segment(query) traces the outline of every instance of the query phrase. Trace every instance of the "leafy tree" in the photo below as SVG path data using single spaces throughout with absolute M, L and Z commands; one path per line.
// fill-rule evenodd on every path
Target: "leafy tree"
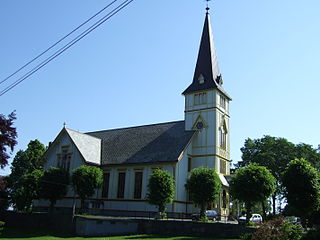
M 320 152 L 319 145 L 317 149 L 314 149 L 311 145 L 303 143 L 298 143 L 300 144 L 295 145 L 295 158 L 299 158 L 298 159 L 302 158 L 306 160 L 311 163 L 311 165 L 319 170 L 320 168 Z
M 41 198 L 46 199 L 50 201 L 50 212 L 52 212 L 57 201 L 57 200 L 61 199 L 67 194 L 69 181 L 69 174 L 66 170 L 58 168 L 50 168 L 46 171 L 45 171 L 41 180 L 40 189 L 40 194 Z
M 43 171 L 41 170 L 35 170 L 32 172 L 24 175 L 19 179 L 17 184 L 15 186 L 17 187 L 12 191 L 11 195 L 11 199 L 14 204 L 14 206 L 17 210 L 22 211 L 26 211 L 28 212 L 32 210 L 32 201 L 39 198 L 40 185 L 40 181 L 43 175 Z
M 317 150 L 313 149 L 310 145 L 305 144 L 301 144 L 295 145 L 284 138 L 278 138 L 269 136 L 265 136 L 262 138 L 253 140 L 249 138 L 245 140 L 244 147 L 241 148 L 242 154 L 242 161 L 235 165 L 238 168 L 246 166 L 252 163 L 257 163 L 258 165 L 267 167 L 271 172 L 277 181 L 277 188 L 272 196 L 273 208 L 273 213 L 275 216 L 276 206 L 276 200 L 281 198 L 283 194 L 283 190 L 281 181 L 283 172 L 290 161 L 298 157 L 305 157 L 309 160 L 315 164 L 320 161 L 320 155 Z
M 91 196 L 96 192 L 94 191 L 102 186 L 103 178 L 103 173 L 101 169 L 96 167 L 84 165 L 72 171 L 72 184 L 75 191 L 79 196 L 81 200 L 81 212 L 85 211 L 84 210 L 84 205 L 85 199 Z
M 200 217 L 201 219 L 205 217 L 205 211 L 207 207 L 208 203 L 215 202 L 218 197 L 221 190 L 221 182 L 217 174 L 214 169 L 199 167 L 201 168 L 196 168 L 192 170 L 185 186 L 190 195 L 191 200 L 197 205 L 200 206 Z
M 275 186 L 276 180 L 271 173 L 266 167 L 255 165 L 257 164 L 251 164 L 247 166 L 239 169 L 238 169 L 232 179 L 231 178 L 230 189 L 231 193 L 234 199 L 237 199 L 245 203 L 247 211 L 247 222 L 249 222 L 251 215 L 252 206 L 256 203 L 265 201 L 275 190 Z
M 174 198 L 175 190 L 175 182 L 172 176 L 166 171 L 164 171 L 160 169 L 156 169 L 152 174 L 149 179 L 148 186 L 147 185 L 148 189 L 147 199 L 150 204 L 158 206 L 158 209 L 161 214 L 162 217 L 165 216 L 166 204 L 168 204 L 172 202 Z
M 29 202 L 23 200 L 29 194 L 28 186 L 25 185 L 24 181 L 28 179 L 27 175 L 32 173 L 33 171 L 42 169 L 43 162 L 42 158 L 44 153 L 46 149 L 42 143 L 37 140 L 34 140 L 29 142 L 27 149 L 23 152 L 22 150 L 18 151 L 13 161 L 11 169 L 12 171 L 8 179 L 8 183 L 10 191 L 10 197 L 13 204 L 18 210 L 22 210 L 24 211 L 30 208 Z
M 283 178 L 283 183 L 286 189 L 286 194 L 287 200 L 290 206 L 294 208 L 298 212 L 302 219 L 303 223 L 304 223 L 307 217 L 313 212 L 318 210 L 320 206 L 320 193 L 319 174 L 315 168 L 313 168 L 309 162 L 303 159 L 295 159 L 290 162 L 284 173 Z
M 16 139 L 17 137 L 16 127 L 13 127 L 14 121 L 15 119 L 16 121 L 16 115 L 14 110 L 11 114 L 9 114 L 7 118 L 2 114 L 0 114 L 0 167 L 3 169 L 8 163 L 9 155 L 7 152 L 7 148 L 9 148 L 12 152 L 14 149 L 14 147 L 17 143 Z
M 5 177 L 4 176 L 0 176 L 0 212 L 6 210 L 9 206 L 9 200 L 8 195 L 7 182 Z

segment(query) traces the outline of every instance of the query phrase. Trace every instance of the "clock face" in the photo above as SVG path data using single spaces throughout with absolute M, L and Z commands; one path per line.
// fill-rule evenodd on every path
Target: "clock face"
M 201 130 L 203 127 L 203 123 L 201 121 L 196 124 L 197 129 Z

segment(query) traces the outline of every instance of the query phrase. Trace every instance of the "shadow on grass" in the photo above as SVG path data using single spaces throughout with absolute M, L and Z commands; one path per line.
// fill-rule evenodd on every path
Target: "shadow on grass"
M 62 238 L 69 238 L 74 237 L 72 234 L 61 231 L 56 231 L 45 229 L 31 229 L 11 228 L 3 228 L 5 229 L 1 232 L 0 233 L 0 239 L 3 238 L 30 238 L 39 237 L 50 236 Z
M 238 240 L 236 239 L 226 239 L 216 238 L 196 237 L 178 236 L 174 236 L 156 235 L 140 235 L 136 236 L 132 235 L 134 236 L 126 236 L 122 238 L 125 240 L 132 240 L 155 239 L 165 239 L 182 240 Z

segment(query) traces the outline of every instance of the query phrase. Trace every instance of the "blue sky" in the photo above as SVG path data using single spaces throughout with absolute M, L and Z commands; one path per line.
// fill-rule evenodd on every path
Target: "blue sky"
M 66 122 L 68 127 L 83 132 L 163 122 L 183 119 L 184 99 L 181 93 L 192 81 L 205 13 L 205 1 L 199 0 L 134 0 L 130 5 L 62 55 L 12 90 L 0 97 L 0 112 L 7 115 L 15 109 L 17 114 L 18 143 L 16 150 L 25 149 L 30 140 L 37 139 L 46 144 L 54 139 Z M 320 19 L 320 1 L 316 0 L 299 1 L 295 0 L 271 0 L 267 1 L 243 0 L 241 1 L 211 1 L 211 19 L 220 68 L 224 79 L 224 88 L 233 99 L 231 106 L 231 157 L 235 162 L 242 158 L 240 150 L 246 138 L 259 138 L 265 135 L 284 137 L 295 143 L 302 142 L 318 146 L 318 124 L 320 120 L 318 105 L 320 101 L 319 89 L 320 41 L 319 25 Z M 1 31 L 0 46 L 0 81 L 109 3 L 111 0 L 67 0 L 44 1 L 40 0 L 2 0 L 0 4 L 0 27 Z M 9 168 L 0 171 L 0 175 L 9 174 Z M 1 83 L 0 90 L 5 86 Z

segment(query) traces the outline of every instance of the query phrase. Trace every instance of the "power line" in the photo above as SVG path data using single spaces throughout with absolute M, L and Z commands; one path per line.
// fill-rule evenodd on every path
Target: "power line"
M 60 39 L 44 51 L 38 55 L 22 66 L 17 70 L 8 76 L 0 82 L 0 84 L 4 83 L 6 81 L 16 74 L 29 65 L 40 57 L 42 56 L 57 45 L 72 34 L 80 28 L 86 24 L 98 15 L 109 7 L 117 1 L 119 0 L 115 0 L 109 4 L 95 14 L 77 27 L 66 35 Z
M 126 0 L 110 12 L 103 17 L 90 27 L 75 38 L 63 47 L 61 48 L 49 57 L 43 61 L 24 75 L 4 89 L 0 92 L 0 96 L 4 95 L 6 93 L 19 84 L 25 80 L 30 76 L 39 70 L 53 60 L 64 52 L 87 35 L 94 30 L 113 16 L 132 2 L 135 0 Z

